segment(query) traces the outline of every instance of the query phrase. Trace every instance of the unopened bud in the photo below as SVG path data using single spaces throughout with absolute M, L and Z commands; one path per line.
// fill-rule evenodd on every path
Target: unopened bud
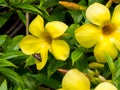
M 59 4 L 68 9 L 73 10 L 86 10 L 86 7 L 82 6 L 81 6 L 78 4 L 71 2 L 63 1 L 59 1 Z
M 95 89 L 96 90 L 118 90 L 114 85 L 108 82 L 103 82 L 99 84 Z
M 83 73 L 76 69 L 72 69 L 68 71 L 65 75 L 62 81 L 62 90 L 90 90 L 90 81 L 89 80 Z

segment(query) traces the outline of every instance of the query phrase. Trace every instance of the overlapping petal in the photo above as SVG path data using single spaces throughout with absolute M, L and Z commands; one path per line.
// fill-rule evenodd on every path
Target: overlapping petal
M 86 11 L 86 16 L 87 18 L 90 22 L 99 26 L 103 26 L 105 23 L 109 22 L 110 18 L 110 14 L 109 9 L 105 6 L 101 4 L 96 2 L 96 3 L 93 4 L 89 6 L 87 10 Z
M 49 49 L 45 48 L 40 50 L 36 53 L 40 53 L 41 57 L 41 60 L 43 61 L 36 60 L 36 64 L 37 70 L 41 70 L 46 64 L 48 57 L 48 50 Z
M 100 42 L 95 46 L 94 50 L 94 54 L 96 58 L 97 61 L 100 62 L 105 63 L 106 62 L 105 53 L 109 54 L 113 60 L 117 57 L 118 53 L 117 49 L 114 44 L 110 39 L 106 38 L 106 39 L 101 40 L 101 42 Z
M 51 52 L 54 56 L 56 59 L 61 60 L 66 60 L 68 58 L 70 50 L 69 46 L 65 41 L 61 40 L 52 40 L 51 48 Z
M 45 30 L 49 33 L 52 38 L 56 38 L 64 34 L 64 33 L 68 27 L 65 23 L 58 21 L 51 21 L 53 22 L 48 22 L 45 27 Z
M 111 20 L 112 24 L 113 24 L 118 28 L 120 29 L 120 5 L 117 5 L 114 10 L 114 12 Z
M 39 37 L 41 36 L 42 32 L 44 32 L 44 21 L 42 17 L 38 15 L 31 23 L 29 26 L 29 30 L 32 35 Z
M 47 48 L 48 50 L 49 45 L 48 44 L 44 38 L 37 38 L 31 35 L 28 35 L 22 39 L 20 43 L 20 47 L 22 51 L 26 54 L 30 55 L 33 54 L 39 50 L 43 48 Z
M 85 24 L 76 29 L 75 33 L 75 37 L 78 42 L 79 42 L 79 44 L 87 48 L 93 47 L 100 39 L 101 34 L 101 30 L 97 27 L 92 25 L 93 24 Z
M 120 32 L 114 32 L 116 33 L 112 33 L 114 34 L 112 35 L 114 40 L 114 42 L 117 48 L 120 50 Z

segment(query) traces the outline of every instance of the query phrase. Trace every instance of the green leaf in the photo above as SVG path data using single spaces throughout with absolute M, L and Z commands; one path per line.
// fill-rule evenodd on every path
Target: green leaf
M 7 87 L 7 82 L 8 81 L 4 80 L 0 87 L 0 90 L 8 90 Z
M 115 73 L 115 67 L 114 63 L 112 59 L 109 55 L 110 54 L 105 53 L 105 56 L 109 67 L 112 74 L 114 75 Z
M 29 90 L 38 90 L 36 88 L 42 83 L 38 83 L 40 82 L 33 77 L 29 75 L 31 74 L 27 73 L 23 75 L 22 76 L 22 77 L 25 83 L 27 88 L 29 88 Z
M 6 23 L 12 14 L 13 13 L 5 13 L 5 14 L 0 16 L 0 28 Z
M 118 58 L 115 62 L 115 73 L 113 77 L 113 81 L 117 88 L 120 88 L 120 57 L 118 57 Z
M 75 10 L 73 11 L 68 11 L 72 17 L 74 21 L 74 23 L 80 23 L 83 18 L 82 11 Z
M 36 13 L 42 15 L 42 13 L 39 9 L 34 6 L 30 4 L 20 3 L 16 4 L 11 5 L 16 8 L 21 8 L 21 9 L 30 11 L 34 13 Z
M 72 52 L 71 57 L 72 61 L 72 65 L 74 65 L 74 64 L 77 60 L 81 58 L 85 50 L 85 48 L 81 47 L 78 48 L 74 51 Z
M 38 74 L 36 75 L 30 75 L 35 78 L 40 82 L 56 90 L 57 89 L 58 89 L 61 83 L 56 80 L 53 78 L 47 78 L 49 77 L 43 74 Z
M 2 59 L 10 59 L 22 56 L 25 56 L 25 54 L 20 51 L 15 50 L 17 51 L 15 51 L 14 49 L 13 51 L 7 52 L 5 52 L 3 56 L 0 57 Z
M 66 33 L 72 36 L 73 38 L 74 36 L 75 29 L 79 27 L 79 24 L 71 24 L 65 33 Z
M 3 59 L 0 59 L 0 67 L 7 66 L 11 66 L 16 67 L 16 65 L 15 65 L 11 62 L 7 60 Z
M 0 46 L 4 43 L 7 37 L 7 35 L 0 35 Z
M 0 73 L 6 76 L 13 84 L 13 85 L 17 85 L 23 88 L 24 88 L 24 83 L 22 79 L 16 72 L 11 69 L 6 68 L 2 67 L 0 67 Z
M 11 39 L 7 45 L 6 51 L 17 50 L 19 50 L 19 43 L 24 36 L 22 35 L 19 35 L 15 36 L 12 40 Z
M 32 55 L 28 57 L 25 64 L 25 67 L 27 67 L 35 64 L 35 60 L 36 60 Z
M 48 77 L 50 77 L 57 69 L 65 64 L 65 62 L 63 61 L 61 61 L 54 59 L 53 58 L 48 66 L 47 72 L 48 70 L 47 74 L 48 72 Z
M 24 24 L 26 25 L 26 18 L 24 14 L 25 13 L 22 13 L 19 9 L 17 12 L 19 17 Z

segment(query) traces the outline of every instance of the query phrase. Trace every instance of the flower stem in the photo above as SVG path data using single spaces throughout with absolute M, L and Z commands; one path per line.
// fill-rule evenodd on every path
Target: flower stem
M 29 33 L 28 29 L 29 25 L 29 13 L 27 11 L 26 16 L 26 35 L 30 34 Z

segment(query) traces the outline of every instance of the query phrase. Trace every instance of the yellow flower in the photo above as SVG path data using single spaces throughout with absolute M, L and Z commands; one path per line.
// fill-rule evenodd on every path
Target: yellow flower
M 47 61 L 48 57 L 48 51 L 50 51 L 54 56 L 57 60 L 66 60 L 68 58 L 70 49 L 68 44 L 63 40 L 58 39 L 64 34 L 64 33 L 68 27 L 65 23 L 59 21 L 55 21 L 49 22 L 45 25 L 45 29 L 44 26 L 44 21 L 42 17 L 38 15 L 31 23 L 29 27 L 29 30 L 32 35 L 28 35 L 24 37 L 20 43 L 20 47 L 23 52 L 28 55 L 37 54 L 39 55 L 39 58 L 41 58 L 41 62 L 40 60 L 36 60 L 36 65 L 38 70 L 41 70 L 45 65 Z
M 113 60 L 117 57 L 118 53 L 118 50 L 120 50 L 120 5 L 118 5 L 116 6 L 114 11 L 112 17 L 110 16 L 110 12 L 108 8 L 103 5 L 99 3 L 94 3 L 88 7 L 86 11 L 86 15 L 87 19 L 92 23 L 86 24 L 85 24 L 81 26 L 75 30 L 75 35 L 76 39 L 79 43 L 80 44 L 85 47 L 87 48 L 91 48 L 91 47 L 95 46 L 94 49 L 94 54 L 96 58 L 97 61 L 100 62 L 104 62 L 102 63 L 106 62 L 106 59 L 104 53 L 108 53 L 111 57 Z
M 96 90 L 118 90 L 114 85 L 108 82 L 103 82 L 99 84 L 95 89 Z
M 90 90 L 90 81 L 89 80 L 83 73 L 76 69 L 72 69 L 68 71 L 63 78 L 62 83 L 62 88 L 60 89 L 57 90 Z

